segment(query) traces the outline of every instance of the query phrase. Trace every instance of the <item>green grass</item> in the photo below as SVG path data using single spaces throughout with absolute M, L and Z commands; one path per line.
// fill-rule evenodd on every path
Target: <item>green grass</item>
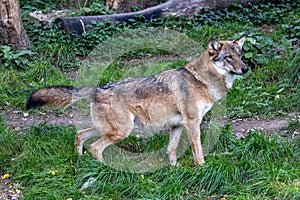
M 245 139 L 237 140 L 231 136 L 230 126 L 224 128 L 211 153 L 206 156 L 206 164 L 202 166 L 193 166 L 192 152 L 189 148 L 179 160 L 181 166 L 175 167 L 166 166 L 157 170 L 143 173 L 133 173 L 117 170 L 94 160 L 88 151 L 82 156 L 78 156 L 74 151 L 75 128 L 70 126 L 51 126 L 41 125 L 26 128 L 23 134 L 9 128 L 1 117 L 0 122 L 0 175 L 7 173 L 12 174 L 12 180 L 18 182 L 23 188 L 24 199 L 124 199 L 219 199 L 223 197 L 229 199 L 300 199 L 300 137 L 291 139 L 299 129 L 299 119 L 289 121 L 288 126 L 282 131 L 286 137 L 280 137 L 274 133 L 267 134 L 258 132 L 251 132 Z M 244 48 L 245 56 L 244 61 L 251 67 L 251 71 L 245 76 L 237 78 L 233 88 L 226 97 L 226 118 L 286 116 L 289 112 L 300 112 L 300 89 L 299 85 L 300 71 L 299 30 L 300 10 L 298 1 L 282 1 L 278 5 L 266 4 L 243 8 L 237 5 L 231 10 L 215 11 L 207 11 L 190 19 L 177 18 L 157 19 L 146 23 L 142 19 L 114 26 L 102 22 L 93 30 L 82 36 L 67 34 L 55 27 L 32 24 L 24 17 L 24 24 L 32 45 L 28 52 L 15 52 L 4 46 L 0 47 L 0 104 L 2 112 L 11 112 L 11 110 L 23 110 L 28 95 L 37 88 L 53 85 L 77 85 L 78 81 L 68 77 L 74 76 L 83 59 L 100 43 L 118 34 L 137 28 L 157 27 L 167 30 L 175 30 L 185 34 L 205 48 L 210 38 L 223 39 L 233 39 L 245 33 L 248 35 Z M 157 59 L 160 57 L 177 56 L 164 50 L 144 48 L 127 52 L 110 64 L 97 80 L 101 85 L 128 77 L 154 74 L 169 69 L 179 68 L 188 62 L 183 59 L 166 61 Z M 152 138 L 140 139 L 132 136 L 119 143 L 118 147 L 137 153 L 149 152 L 165 147 L 168 137 L 165 133 Z M 22 1 L 22 12 L 35 8 L 38 4 L 31 5 Z M 106 158 L 118 158 L 110 154 L 116 152 L 112 147 L 106 151 Z M 87 181 L 94 182 L 88 188 L 80 190 Z M 262 31 L 264 27 L 272 26 L 272 31 Z M 139 59 L 132 64 L 129 59 Z M 88 77 L 79 77 L 85 80 L 89 82 Z
M 114 199 L 128 198 L 132 199 L 141 198 L 159 199 L 166 198 L 183 198 L 187 199 L 202 198 L 219 198 L 226 195 L 232 199 L 248 198 L 271 199 L 277 198 L 284 199 L 298 199 L 300 192 L 299 186 L 300 166 L 300 139 L 282 139 L 275 135 L 268 136 L 258 132 L 251 132 L 245 139 L 237 140 L 231 135 L 231 129 L 224 129 L 218 141 L 219 148 L 226 149 L 227 155 L 216 150 L 206 156 L 206 165 L 193 167 L 193 161 L 190 149 L 179 159 L 180 167 L 165 167 L 152 172 L 138 173 L 123 172 L 102 164 L 92 158 L 89 153 L 79 156 L 74 152 L 74 144 L 75 128 L 66 126 L 41 126 L 28 128 L 25 134 L 20 135 L 15 131 L 7 129 L 5 125 L 1 122 L 0 149 L 2 153 L 0 159 L 1 164 L 0 173 L 11 173 L 14 180 L 18 181 L 21 186 L 25 187 L 24 194 L 25 199 L 105 199 L 109 198 Z M 140 148 L 157 149 L 156 145 L 152 147 L 146 142 L 139 142 Z M 81 187 L 88 181 L 93 181 L 92 185 L 81 191 Z M 153 140 L 156 143 L 161 136 L 155 136 Z M 128 142 L 137 141 L 133 138 L 126 141 Z

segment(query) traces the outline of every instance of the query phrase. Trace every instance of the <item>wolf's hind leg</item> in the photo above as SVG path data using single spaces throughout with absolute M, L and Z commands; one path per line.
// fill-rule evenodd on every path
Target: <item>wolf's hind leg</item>
M 105 136 L 102 137 L 98 140 L 92 144 L 90 145 L 90 149 L 92 156 L 101 162 L 103 162 L 103 157 L 102 152 L 103 154 L 104 149 L 110 145 L 112 145 L 114 142 L 110 140 L 110 139 Z
M 183 127 L 180 126 L 180 127 L 171 128 L 170 134 L 168 147 L 167 149 L 167 153 L 169 157 L 170 166 L 171 165 L 173 166 L 177 164 L 177 159 L 176 152 L 180 139 L 183 128 Z
M 85 141 L 93 137 L 100 136 L 100 132 L 94 127 L 93 127 L 86 129 L 77 131 L 75 141 L 75 148 L 77 152 L 81 155 L 82 155 L 83 151 L 83 145 Z
M 92 144 L 90 146 L 90 150 L 93 157 L 102 162 L 103 162 L 103 156 L 102 154 L 105 148 L 122 140 L 128 137 L 131 131 L 134 127 L 134 117 L 127 108 L 122 105 L 116 105 L 119 103 L 115 101 L 114 108 L 111 104 L 107 104 L 101 103 L 103 104 L 98 105 L 97 111 L 94 117 L 94 123 L 97 124 L 97 127 L 101 127 L 100 131 L 101 133 L 101 138 Z
M 125 138 L 130 134 L 130 131 L 129 131 L 124 134 L 120 132 L 112 132 L 112 134 L 105 134 L 98 140 L 92 144 L 90 146 L 90 150 L 93 157 L 102 162 L 103 162 L 103 154 L 102 154 L 105 148 L 120 141 Z

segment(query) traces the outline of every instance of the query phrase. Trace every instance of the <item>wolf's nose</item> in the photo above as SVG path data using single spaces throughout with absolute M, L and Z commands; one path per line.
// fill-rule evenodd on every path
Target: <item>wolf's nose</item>
M 247 68 L 249 67 L 243 66 L 241 69 L 241 70 L 243 74 L 247 73 L 249 69 Z

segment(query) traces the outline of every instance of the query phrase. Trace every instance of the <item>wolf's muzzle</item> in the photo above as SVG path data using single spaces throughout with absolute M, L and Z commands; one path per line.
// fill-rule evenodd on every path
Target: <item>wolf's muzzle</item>
M 249 70 L 249 68 L 245 66 L 244 65 L 241 69 L 242 73 L 243 74 L 247 73 Z
M 249 70 L 249 68 L 245 66 L 243 66 L 241 70 L 243 74 L 246 74 Z

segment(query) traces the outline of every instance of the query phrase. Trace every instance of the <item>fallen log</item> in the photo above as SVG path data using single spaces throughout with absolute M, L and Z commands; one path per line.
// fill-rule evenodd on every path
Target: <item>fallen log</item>
M 65 31 L 69 33 L 74 32 L 78 34 L 81 34 L 93 28 L 93 23 L 104 22 L 109 22 L 115 24 L 122 22 L 127 22 L 130 20 L 136 19 L 141 16 L 143 16 L 145 20 L 149 21 L 150 20 L 156 18 L 171 16 L 176 16 L 191 17 L 195 14 L 199 13 L 203 8 L 220 9 L 225 8 L 230 6 L 234 3 L 239 3 L 243 5 L 256 4 L 262 3 L 268 1 L 266 0 L 170 0 L 166 2 L 156 6 L 145 9 L 140 11 L 127 13 L 107 15 L 89 16 L 67 17 L 62 18 L 58 18 L 55 22 L 60 24 Z M 277 0 L 267 0 L 269 1 L 275 1 Z
M 64 30 L 69 33 L 72 32 L 79 34 L 85 33 L 87 31 L 93 28 L 93 23 L 96 22 L 109 22 L 113 24 L 116 24 L 120 22 L 127 22 L 130 20 L 136 19 L 140 16 L 143 16 L 145 20 L 149 21 L 150 20 L 154 18 L 157 18 L 165 16 L 167 12 L 166 13 L 167 8 L 171 7 L 177 0 L 170 0 L 165 3 L 139 11 L 135 12 L 118 14 L 107 15 L 89 16 L 68 17 L 60 18 L 56 19 L 55 23 L 57 23 L 61 24 Z

